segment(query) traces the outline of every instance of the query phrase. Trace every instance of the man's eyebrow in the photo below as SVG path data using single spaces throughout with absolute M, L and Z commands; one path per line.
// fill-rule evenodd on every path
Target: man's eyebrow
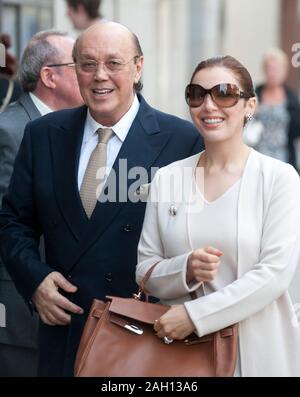
M 95 56 L 91 54 L 85 53 L 81 53 L 80 56 L 82 58 L 90 59 L 95 58 Z
M 110 54 L 106 54 L 105 57 L 107 59 L 123 59 L 124 57 L 118 53 L 108 53 Z M 95 59 L 99 57 L 94 53 L 95 54 L 88 53 L 82 53 L 80 54 L 81 58 L 90 59 Z

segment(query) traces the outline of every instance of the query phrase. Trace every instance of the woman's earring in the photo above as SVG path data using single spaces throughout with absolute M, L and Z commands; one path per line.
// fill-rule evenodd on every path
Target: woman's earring
M 245 116 L 244 119 L 244 127 L 251 121 L 253 117 L 252 114 L 249 114 Z

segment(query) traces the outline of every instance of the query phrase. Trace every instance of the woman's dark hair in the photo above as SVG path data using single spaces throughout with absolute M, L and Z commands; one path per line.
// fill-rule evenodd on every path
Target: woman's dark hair
M 101 17 L 101 15 L 99 11 L 100 5 L 101 7 L 101 0 L 66 0 L 69 7 L 74 8 L 72 9 L 77 10 L 80 5 L 83 7 L 89 17 L 93 19 L 100 17 Z
M 252 97 L 255 97 L 255 92 L 253 82 L 249 72 L 238 60 L 231 56 L 222 56 L 210 58 L 199 63 L 195 69 L 192 76 L 191 81 L 192 82 L 196 74 L 200 71 L 207 68 L 218 67 L 223 67 L 229 70 L 233 73 L 240 84 L 243 91 Z

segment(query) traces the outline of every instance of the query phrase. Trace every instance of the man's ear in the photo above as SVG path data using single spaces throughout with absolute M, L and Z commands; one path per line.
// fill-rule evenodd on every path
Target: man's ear
M 41 69 L 40 73 L 40 77 L 42 84 L 48 88 L 53 89 L 56 87 L 56 74 L 53 68 L 45 66 Z
M 136 63 L 136 73 L 134 82 L 137 83 L 139 82 L 142 74 L 143 67 L 144 61 L 144 57 L 142 56 L 141 55 Z

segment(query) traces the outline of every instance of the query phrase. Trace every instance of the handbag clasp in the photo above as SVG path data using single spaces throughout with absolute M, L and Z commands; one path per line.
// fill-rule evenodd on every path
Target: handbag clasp
M 134 299 L 137 300 L 141 301 L 142 296 L 142 292 L 140 289 L 137 294 L 135 293 L 132 294 Z
M 128 330 L 139 335 L 142 335 L 143 333 L 143 329 L 135 325 L 131 324 L 127 324 L 126 323 L 125 328 Z

